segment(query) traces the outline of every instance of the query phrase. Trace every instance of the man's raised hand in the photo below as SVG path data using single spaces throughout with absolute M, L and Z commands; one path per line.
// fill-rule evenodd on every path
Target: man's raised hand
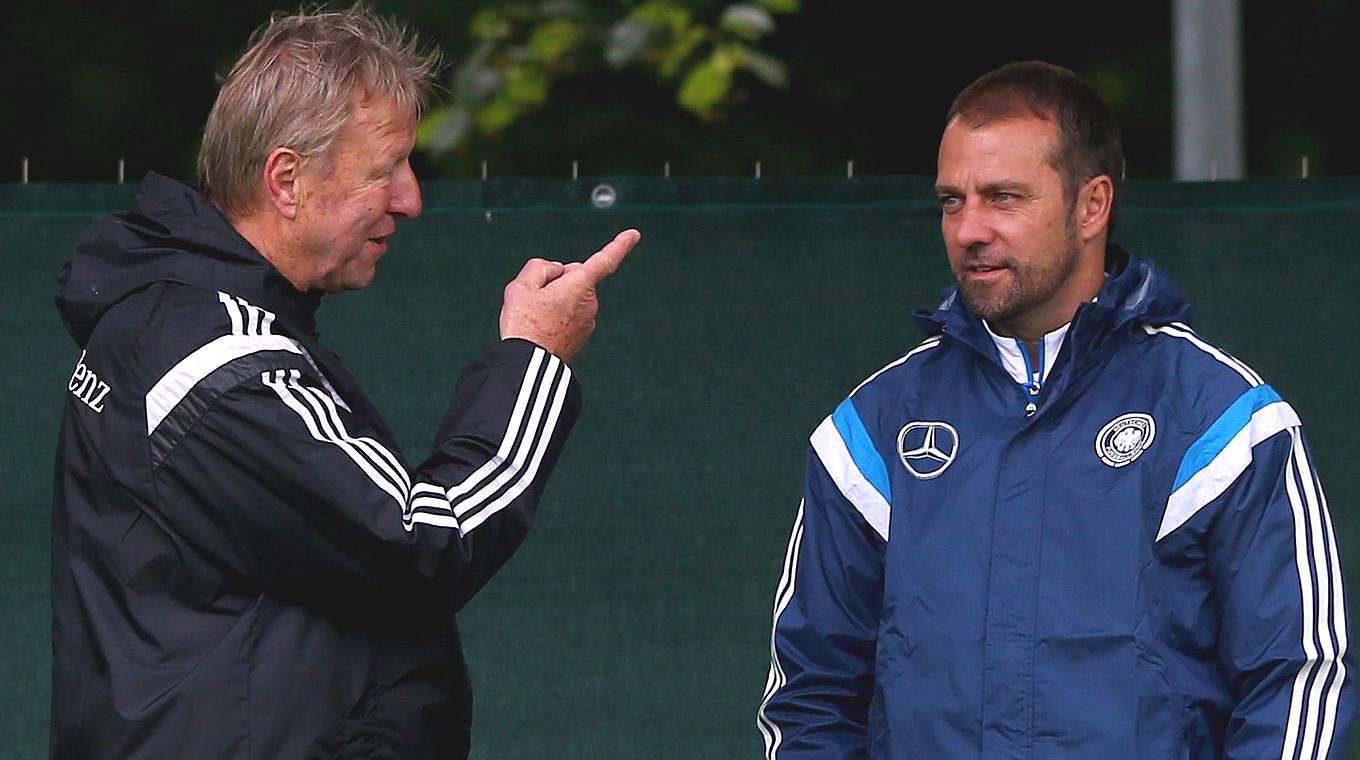
M 501 338 L 523 338 L 539 345 L 570 362 L 585 344 L 595 327 L 598 308 L 596 285 L 616 270 L 642 236 L 637 230 L 629 229 L 620 233 L 608 244 L 584 261 L 564 264 L 532 258 L 506 288 L 499 322 Z

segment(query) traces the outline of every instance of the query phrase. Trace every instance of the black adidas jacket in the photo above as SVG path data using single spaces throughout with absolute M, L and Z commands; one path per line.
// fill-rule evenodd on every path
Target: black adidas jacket
M 453 615 L 518 548 L 581 401 L 571 371 L 557 357 L 526 341 L 505 340 L 464 369 L 428 460 L 408 467 L 382 419 L 336 356 L 319 343 L 313 317 L 320 295 L 299 293 L 198 194 L 184 185 L 151 174 L 130 212 L 98 221 L 86 232 L 60 278 L 57 306 L 80 350 L 68 394 L 57 460 L 53 520 L 53 676 L 51 754 L 55 758 L 414 758 L 467 756 L 472 701 Z

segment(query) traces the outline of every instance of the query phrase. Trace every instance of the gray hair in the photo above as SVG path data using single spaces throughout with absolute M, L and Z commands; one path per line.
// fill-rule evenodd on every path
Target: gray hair
M 417 36 L 399 22 L 373 14 L 360 4 L 341 11 L 300 11 L 295 15 L 276 14 L 253 34 L 249 45 L 227 75 L 207 120 L 198 159 L 199 186 L 205 196 L 232 218 L 251 212 L 259 200 L 259 179 L 269 153 L 280 146 L 290 148 L 304 157 L 325 161 L 330 145 L 348 118 L 352 98 L 389 97 L 414 121 L 419 118 L 433 90 L 442 59 L 437 48 L 423 48 Z

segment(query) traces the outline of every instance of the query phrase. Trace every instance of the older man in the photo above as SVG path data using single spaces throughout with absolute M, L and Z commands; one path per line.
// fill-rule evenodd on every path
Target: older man
M 399 222 L 421 213 L 421 195 L 409 162 L 420 108 L 436 64 L 400 27 L 362 10 L 277 18 L 261 31 L 226 79 L 206 126 L 200 162 L 202 192 L 154 175 L 147 178 L 131 212 L 99 221 L 86 233 L 61 278 L 58 307 L 81 352 L 71 379 L 58 457 L 53 528 L 53 758 L 146 758 L 463 757 L 468 750 L 472 704 L 453 615 L 519 546 L 580 403 L 570 361 L 595 327 L 595 284 L 617 267 L 639 236 L 629 230 L 582 264 L 532 260 L 505 290 L 500 343 L 465 368 L 428 459 L 408 467 L 382 419 L 336 355 L 319 343 L 313 316 L 322 294 L 368 286 Z
M 939 150 L 937 184 L 944 242 L 958 287 L 937 310 L 917 315 L 929 338 L 856 388 L 812 435 L 805 489 L 776 598 L 771 669 L 758 721 L 770 758 L 1340 758 L 1356 699 L 1335 534 L 1294 410 L 1251 369 L 1190 331 L 1178 290 L 1150 263 L 1107 242 L 1124 164 L 1117 126 L 1094 91 L 1066 69 L 1035 62 L 1009 65 L 983 76 L 959 95 L 949 113 Z

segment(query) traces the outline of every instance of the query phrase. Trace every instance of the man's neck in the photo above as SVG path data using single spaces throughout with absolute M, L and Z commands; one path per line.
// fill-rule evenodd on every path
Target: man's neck
M 268 261 L 300 292 L 306 292 L 310 289 L 309 282 L 301 262 L 286 254 L 295 247 L 287 244 L 283 238 L 286 233 L 258 215 L 248 215 L 241 217 L 227 217 L 234 229 Z
M 1004 321 L 988 321 L 988 327 L 997 335 L 1014 338 L 1024 343 L 1032 358 L 1037 361 L 1039 346 L 1045 335 L 1071 322 L 1080 306 L 1096 297 L 1104 283 L 1105 243 L 1104 238 L 1091 242 L 1091 248 L 1084 252 L 1078 265 L 1062 288 L 1046 302 Z
M 1017 334 L 1012 330 L 1000 323 L 987 322 L 988 329 L 996 336 L 1006 338 L 1011 338 L 1019 342 L 1027 353 L 1033 366 L 1037 366 L 1041 360 L 1041 350 L 1046 336 L 1050 333 L 1061 328 L 1071 322 L 1070 318 L 1066 321 L 1055 325 L 1050 329 L 1032 337 Z
M 1013 338 L 1021 342 L 1034 362 L 1038 363 L 1040 347 L 1046 335 L 1071 322 L 1080 304 L 1093 298 L 1099 290 L 1098 286 L 1090 291 L 1090 295 L 1079 300 L 1066 299 L 1062 302 L 1051 301 L 1042 313 L 1031 312 L 1008 321 L 989 321 L 988 326 L 995 335 Z

